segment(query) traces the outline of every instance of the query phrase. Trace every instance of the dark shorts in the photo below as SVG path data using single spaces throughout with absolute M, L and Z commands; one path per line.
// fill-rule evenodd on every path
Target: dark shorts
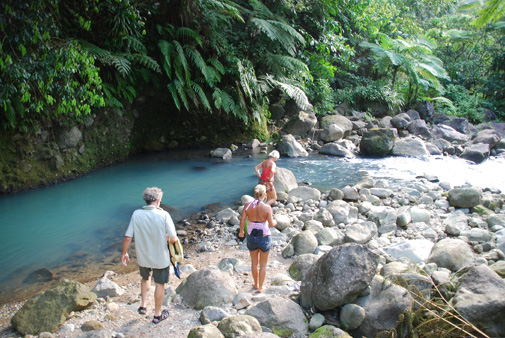
M 272 192 L 274 190 L 274 186 L 272 182 L 268 181 L 265 181 L 260 179 L 259 182 L 259 184 L 265 185 L 266 189 L 267 194 L 268 192 Z
M 248 235 L 247 238 L 247 247 L 250 251 L 254 251 L 258 249 L 262 251 L 263 252 L 268 252 L 271 248 L 272 244 L 271 243 L 271 237 L 270 235 L 266 236 L 260 236 Z
M 165 284 L 169 282 L 169 271 L 170 265 L 165 268 L 161 269 L 154 269 L 150 268 L 140 267 L 140 274 L 144 280 L 148 280 L 152 272 L 153 279 L 155 283 L 160 284 Z

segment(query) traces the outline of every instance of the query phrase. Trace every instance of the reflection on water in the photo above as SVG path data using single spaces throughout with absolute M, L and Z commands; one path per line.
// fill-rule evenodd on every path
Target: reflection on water
M 209 158 L 206 151 L 187 151 L 141 156 L 115 166 L 102 169 L 76 180 L 9 196 L 0 196 L 0 229 L 3 240 L 0 251 L 0 304 L 20 291 L 12 291 L 13 286 L 28 287 L 29 275 L 38 270 L 37 281 L 48 277 L 47 269 L 57 278 L 68 276 L 78 279 L 94 278 L 108 269 L 118 271 L 121 243 L 132 211 L 143 205 L 142 193 L 146 186 L 157 186 L 164 190 L 163 203 L 170 211 L 175 223 L 203 209 L 204 205 L 220 202 L 222 207 L 235 204 L 243 194 L 251 194 L 257 179 L 253 167 L 267 155 L 235 154 L 233 160 L 227 161 Z M 418 175 L 434 175 L 454 185 L 463 184 L 467 181 L 478 186 L 505 189 L 505 161 L 501 159 L 490 160 L 480 165 L 471 165 L 461 159 L 433 158 L 427 161 L 409 158 L 363 159 L 346 159 L 316 155 L 306 158 L 280 158 L 277 164 L 292 171 L 299 182 L 308 182 L 322 191 L 354 184 L 367 173 L 375 177 L 400 182 L 415 180 Z

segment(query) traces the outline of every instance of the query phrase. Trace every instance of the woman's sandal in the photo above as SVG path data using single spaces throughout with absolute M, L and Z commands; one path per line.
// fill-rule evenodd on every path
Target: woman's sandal
M 163 320 L 169 317 L 169 311 L 165 309 L 166 310 L 163 310 L 160 316 L 154 316 L 154 318 L 152 322 L 155 324 L 157 324 Z
M 145 307 L 139 307 L 138 309 L 138 313 L 142 315 L 145 315 L 147 312 L 147 308 Z

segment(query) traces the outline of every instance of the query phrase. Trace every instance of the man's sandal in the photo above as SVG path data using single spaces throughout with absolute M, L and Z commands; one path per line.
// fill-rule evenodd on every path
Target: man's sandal
M 160 316 L 154 316 L 154 318 L 152 322 L 155 324 L 157 324 L 167 318 L 168 318 L 169 314 L 169 311 L 165 309 L 166 310 L 163 310 Z
M 142 307 L 142 306 L 138 308 L 138 312 L 139 314 L 144 315 L 147 313 L 147 309 L 146 307 Z

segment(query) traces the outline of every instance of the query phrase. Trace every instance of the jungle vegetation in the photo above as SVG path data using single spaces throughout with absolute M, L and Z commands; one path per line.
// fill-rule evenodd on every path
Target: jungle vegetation
M 268 107 L 280 96 L 294 100 L 302 107 L 312 103 L 316 114 L 326 114 L 343 102 L 358 106 L 364 102 L 379 102 L 386 105 L 391 114 L 413 107 L 420 100 L 431 100 L 441 112 L 466 117 L 473 122 L 481 121 L 483 108 L 493 110 L 502 121 L 505 117 L 505 23 L 504 19 L 505 0 L 245 0 L 4 0 L 0 4 L 0 123 L 5 130 L 29 131 L 33 126 L 50 124 L 67 125 L 80 121 L 95 109 L 107 109 L 123 115 L 127 106 L 146 90 L 155 88 L 169 97 L 175 110 L 188 114 L 228 114 L 249 124 L 269 117 Z

